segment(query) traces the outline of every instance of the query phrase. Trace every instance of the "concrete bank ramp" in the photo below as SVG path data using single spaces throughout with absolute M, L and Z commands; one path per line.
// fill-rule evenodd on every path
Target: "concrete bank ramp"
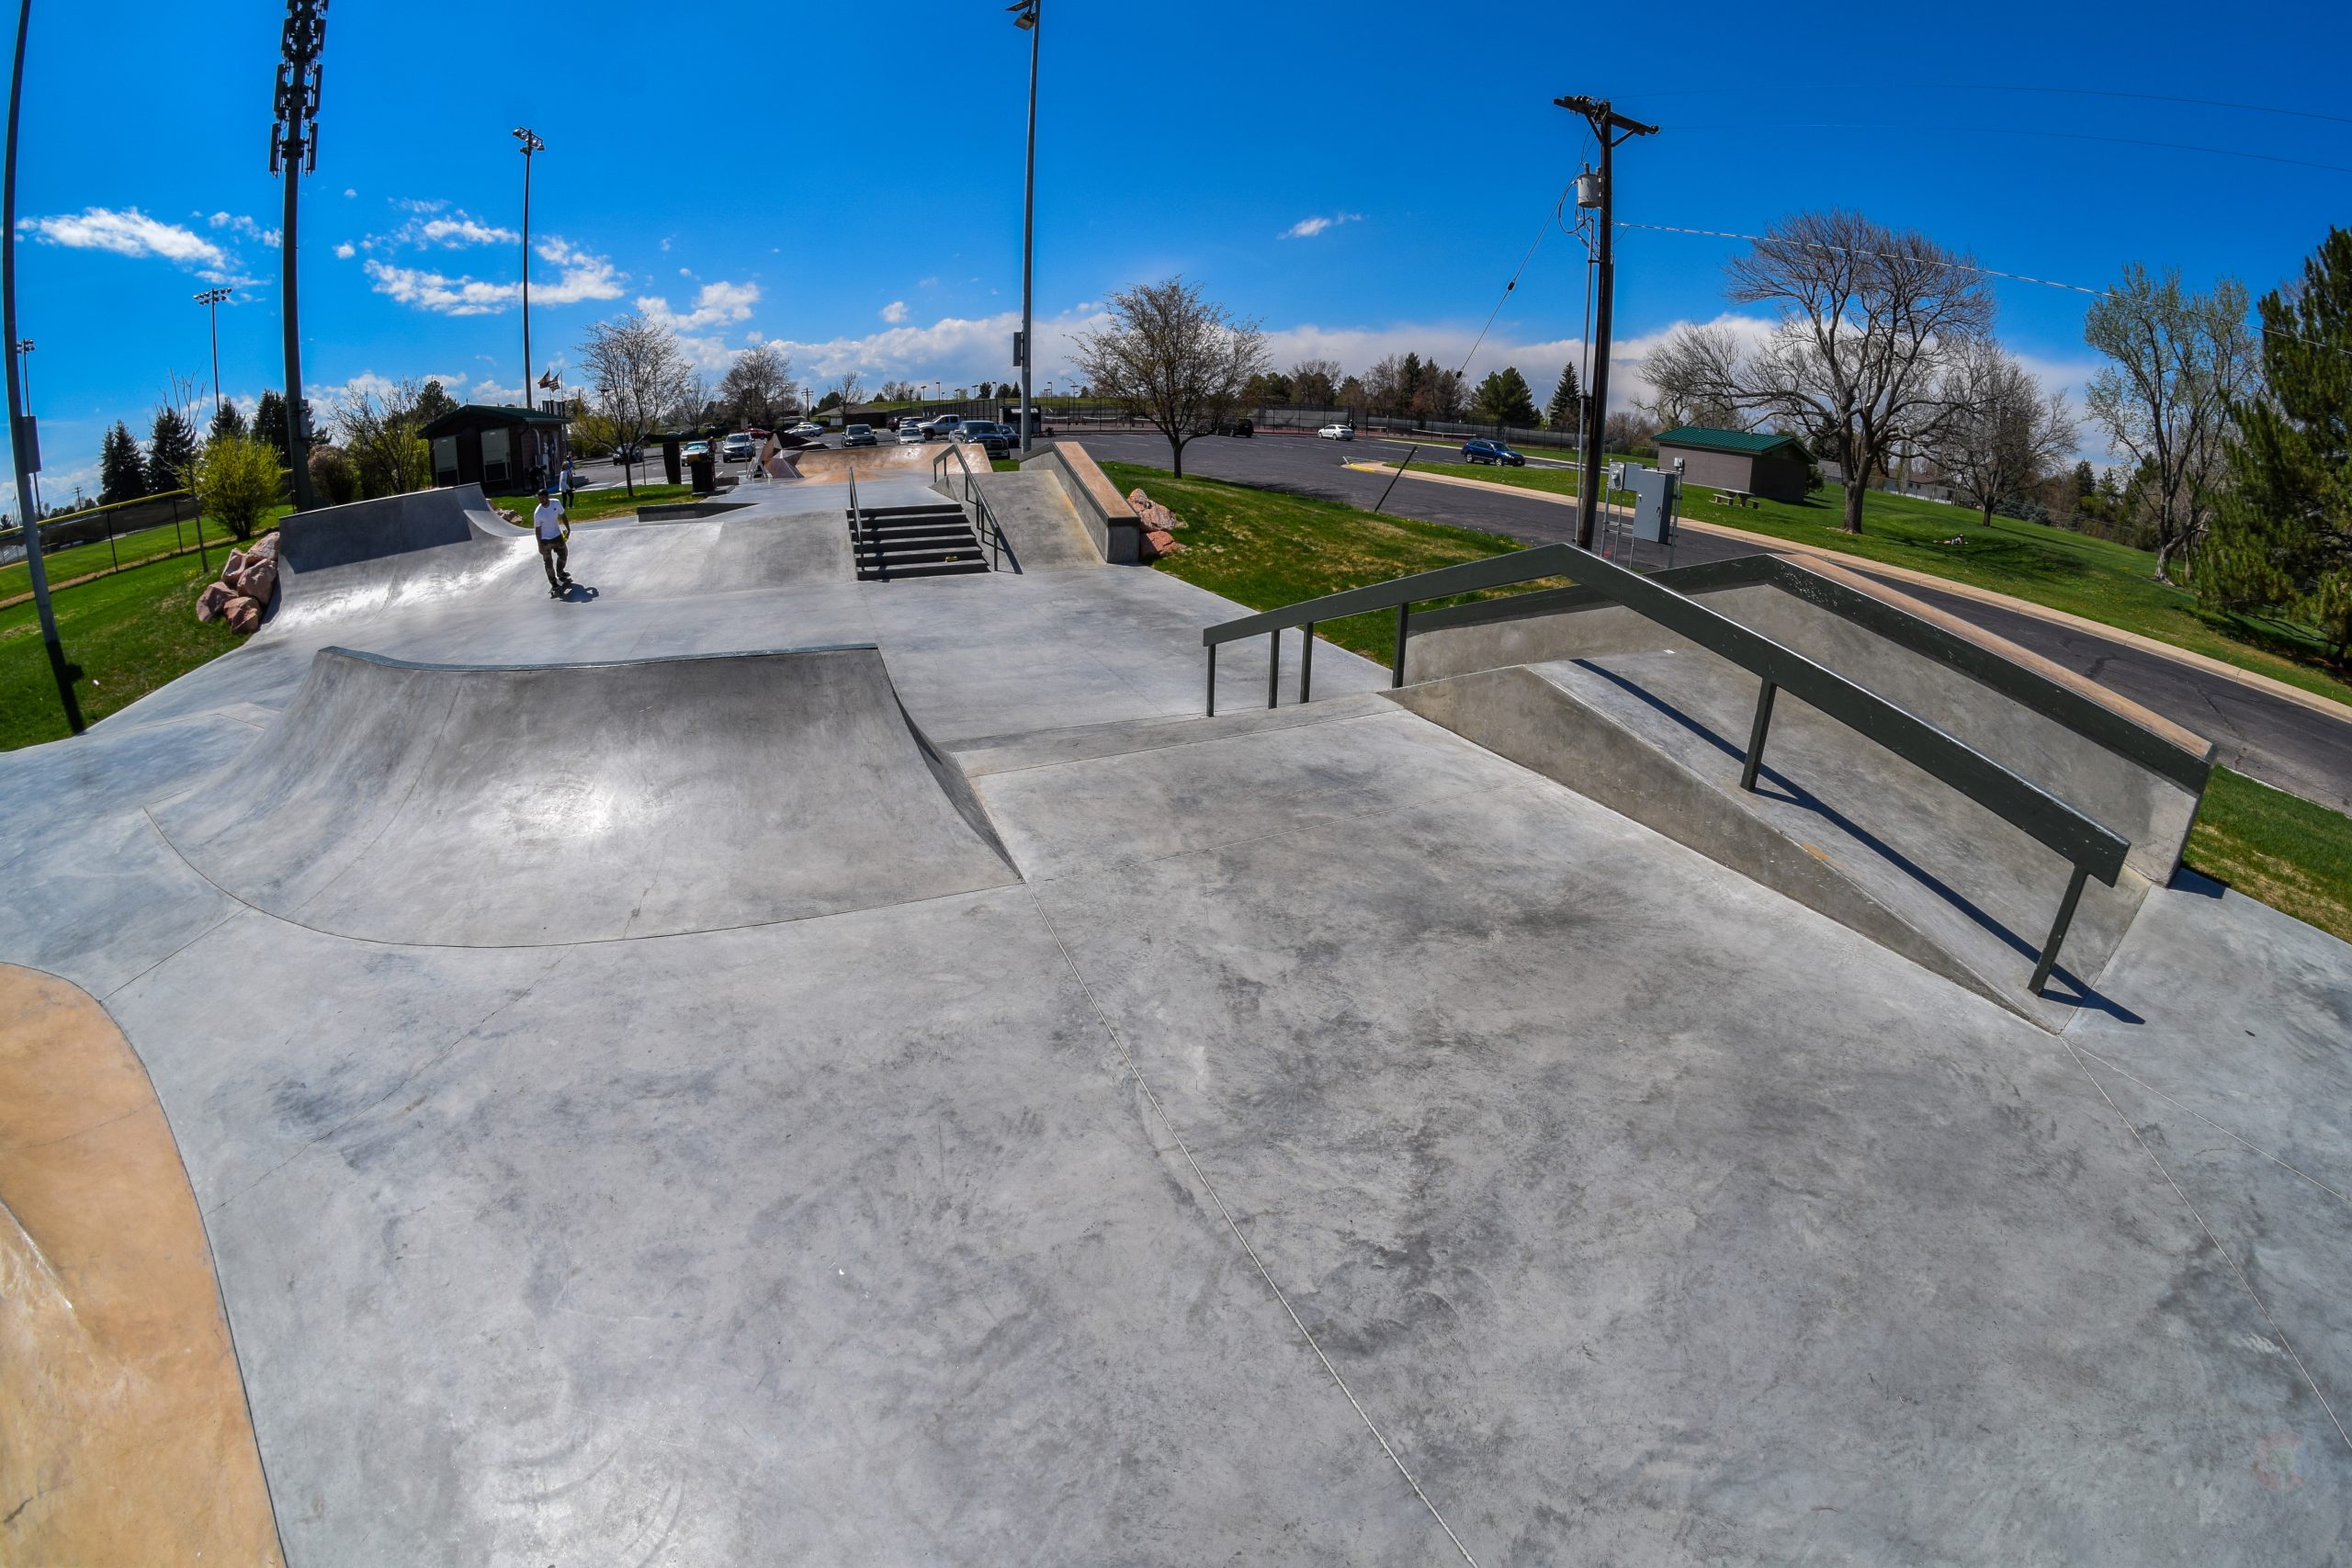
M 1760 682 L 1753 673 L 1629 610 L 1567 592 L 1436 612 L 1408 659 L 1414 683 L 1392 694 L 1407 707 L 1690 846 L 2044 1027 L 2062 1027 L 2092 992 L 2150 889 L 2172 875 L 2210 764 L 2211 746 L 2084 682 L 2064 683 L 1996 638 L 1931 620 L 1861 580 L 1762 558 L 1693 569 L 1677 587 L 1938 727 L 2121 835 L 2132 846 L 2113 887 L 2090 881 L 2066 935 L 2047 996 L 2028 986 L 2068 882 L 2072 863 L 1994 812 L 1854 729 L 1782 693 L 1775 708 L 1756 790 L 1740 784 Z
M 268 626 L 288 628 L 367 615 L 423 600 L 442 599 L 512 579 L 520 584 L 539 570 L 532 539 L 496 516 L 478 486 L 469 484 L 323 508 L 288 516 L 281 525 L 279 585 Z
M 318 931 L 388 942 L 476 946 L 553 944 L 735 928 L 903 903 L 1017 881 L 961 774 L 943 761 L 901 709 L 878 650 L 864 646 L 597 664 L 503 667 L 418 665 L 333 648 L 320 651 L 293 702 L 236 766 L 152 814 L 165 838 L 205 877 L 244 903 Z
M 1103 565 L 1103 556 L 1087 531 L 1058 474 L 1042 469 L 976 475 L 974 482 L 989 503 L 1020 571 Z M 958 487 L 952 479 L 946 487 L 951 495 Z

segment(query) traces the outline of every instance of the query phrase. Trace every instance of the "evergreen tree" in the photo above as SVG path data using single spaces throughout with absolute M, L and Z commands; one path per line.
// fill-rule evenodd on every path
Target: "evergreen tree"
M 1530 386 L 1514 367 L 1488 374 L 1477 389 L 1472 412 L 1481 422 L 1530 428 L 1537 423 L 1538 418 Z
M 1417 353 L 1408 352 L 1398 371 L 1396 392 L 1397 414 L 1406 414 L 1413 412 L 1417 400 L 1423 391 L 1429 376 L 1429 367 L 1423 364 Z
M 288 461 L 289 445 L 285 401 L 277 391 L 265 389 L 260 398 L 254 422 L 254 434 L 257 438 L 270 443 L 278 452 L 281 462 Z
M 414 425 L 419 430 L 459 406 L 436 379 L 427 379 L 419 392 L 414 410 Z
M 152 426 L 147 456 L 147 479 L 149 493 L 162 493 L 187 488 L 193 480 L 198 447 L 194 428 L 177 410 L 167 406 L 158 409 Z
M 2074 498 L 2077 506 L 2093 497 L 2098 491 L 2098 482 L 2091 465 L 2087 460 L 2079 460 L 2075 466 L 2073 476 Z
M 1546 422 L 1554 430 L 1569 431 L 1580 428 L 1583 399 L 1574 361 L 1565 367 L 1546 410 Z
M 132 500 L 147 493 L 144 457 L 138 444 L 123 422 L 118 421 L 102 440 L 100 503 L 106 504 Z
M 2255 392 L 2232 405 L 2235 433 L 2225 449 L 2232 482 L 2222 499 L 2198 575 L 2200 595 L 2226 609 L 2271 612 L 2313 624 L 2339 666 L 2352 649 L 2352 231 L 2333 227 L 2315 254 L 2306 261 L 2299 286 L 2272 291 L 2260 301 L 2262 377 Z
M 216 440 L 225 437 L 243 438 L 248 434 L 247 423 L 241 412 L 233 402 L 223 401 L 218 409 L 209 427 L 209 438 Z

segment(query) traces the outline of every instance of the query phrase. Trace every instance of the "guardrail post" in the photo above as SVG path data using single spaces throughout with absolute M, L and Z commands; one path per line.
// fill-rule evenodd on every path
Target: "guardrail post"
M 1311 678 L 1312 649 L 1314 645 L 1315 623 L 1309 622 L 1304 625 L 1301 660 L 1298 702 L 1303 705 L 1308 702 Z
M 1391 687 L 1396 689 L 1404 686 L 1410 607 L 1409 604 L 1399 604 L 1396 608 L 1396 614 Z
M 1760 765 L 1777 690 L 1776 682 L 1767 678 L 1762 683 L 1749 739 L 1740 787 L 1745 791 L 1754 792 Z
M 1207 716 L 1215 716 L 1216 644 L 1211 643 L 1206 646 L 1206 693 L 1205 712 Z
M 1268 708 L 1275 708 L 1278 705 L 1278 693 L 1280 674 L 1280 649 L 1281 628 L 1277 627 L 1270 635 L 1268 689 Z
M 2087 868 L 2077 864 L 2073 873 L 2068 886 L 2030 984 L 2030 993 L 2039 996 L 2055 966 L 2061 945 L 2076 909 L 2089 874 Z

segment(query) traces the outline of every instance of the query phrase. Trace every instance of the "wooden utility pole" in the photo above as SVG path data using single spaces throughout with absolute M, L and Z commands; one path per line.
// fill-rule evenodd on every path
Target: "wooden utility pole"
M 1596 200 L 1588 202 L 1580 189 L 1579 206 L 1597 205 L 1599 231 L 1595 264 L 1598 269 L 1594 343 L 1578 498 L 1577 545 L 1589 551 L 1593 546 L 1602 477 L 1613 292 L 1613 148 L 1630 136 L 1656 134 L 1658 128 L 1615 113 L 1610 101 L 1570 95 L 1555 100 L 1555 105 L 1588 118 L 1601 150 Z

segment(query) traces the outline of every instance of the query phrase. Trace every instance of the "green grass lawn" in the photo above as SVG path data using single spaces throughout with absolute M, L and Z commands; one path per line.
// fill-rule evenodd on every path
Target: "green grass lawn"
M 168 524 L 118 536 L 111 555 L 105 539 L 44 554 L 47 576 L 54 591 L 72 580 L 111 571 L 118 560 L 124 569 L 185 549 L 194 553 L 197 542 L 195 520 L 187 519 L 175 527 Z M 20 560 L 0 569 L 0 603 L 30 592 L 29 568 Z M 203 522 L 203 537 L 217 570 L 220 555 L 236 547 L 236 542 L 224 526 L 209 518 Z M 272 510 L 256 533 L 266 532 L 292 508 L 284 505 Z
M 1164 469 L 1106 462 L 1102 468 L 1124 494 L 1138 486 L 1187 522 L 1176 536 L 1185 547 L 1155 567 L 1253 609 L 1272 609 L 1331 592 L 1521 547 L 1517 540 L 1456 527 L 1361 511 L 1340 503 L 1201 479 L 1173 479 Z M 2215 771 L 2188 847 L 2188 864 L 2245 893 L 2352 942 L 2352 818 L 2222 769 Z M 1394 613 L 1383 612 L 1321 625 L 1324 638 L 1386 665 L 1393 653 Z M 1497 592 L 1521 592 L 1545 584 L 1532 583 Z
M 133 567 L 54 595 L 53 602 L 64 651 L 86 674 L 75 690 L 85 719 L 93 723 L 243 641 L 221 622 L 198 623 L 195 600 L 220 568 L 218 554 L 209 573 L 193 554 Z M 58 739 L 68 733 L 31 603 L 0 611 L 0 750 Z
M 1175 536 L 1184 548 L 1157 562 L 1160 570 L 1253 608 L 1272 608 L 1334 592 L 1522 548 L 1520 541 L 1476 530 L 1390 515 L 1374 515 L 1338 502 L 1194 478 L 1172 479 L 1166 470 L 1107 461 L 1102 470 L 1123 495 L 1139 486 L 1188 524 Z M 1393 654 L 1394 612 L 1382 612 L 1321 624 L 1319 637 L 1385 664 Z M 1557 581 L 1497 592 L 1561 585 Z
M 2250 896 L 2352 942 L 2352 818 L 2219 767 L 2211 776 L 2184 857 L 2188 865 Z
M 691 484 L 639 484 L 632 497 L 624 487 L 577 492 L 570 510 L 571 521 L 577 523 L 597 521 L 634 513 L 640 505 L 675 503 L 694 500 Z M 527 527 L 537 500 L 536 494 L 492 498 L 492 505 L 514 511 Z
M 2324 662 L 2324 650 L 2310 629 L 2202 609 L 2192 592 L 2154 581 L 2154 553 L 2059 528 L 1996 515 L 1988 528 L 1971 509 L 1873 491 L 1865 497 L 1863 535 L 1842 533 L 1842 491 L 1833 485 L 1800 505 L 1762 500 L 1754 508 L 1717 505 L 1704 486 L 1686 490 L 1681 513 L 1687 519 L 1721 524 L 1982 587 L 2172 644 L 2351 705 L 2352 681 Z M 1577 494 L 1578 475 L 1568 469 L 1498 468 L 1421 459 L 1413 470 L 1483 479 L 1563 495 Z

